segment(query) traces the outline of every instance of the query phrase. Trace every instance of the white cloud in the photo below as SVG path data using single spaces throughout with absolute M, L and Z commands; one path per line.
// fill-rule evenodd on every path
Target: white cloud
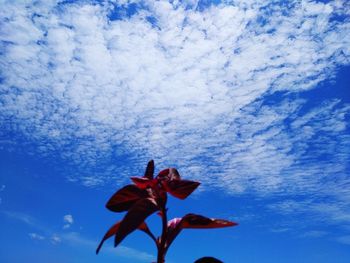
M 35 150 L 45 154 L 60 151 L 64 159 L 82 168 L 68 179 L 88 186 L 105 185 L 124 182 L 128 176 L 139 173 L 149 158 L 155 158 L 158 167 L 172 165 L 180 166 L 180 172 L 202 182 L 204 186 L 223 187 L 230 193 L 254 192 L 260 195 L 302 193 L 332 198 L 336 205 L 342 202 L 350 205 L 350 197 L 343 188 L 350 183 L 347 175 L 350 140 L 347 124 L 349 106 L 336 99 L 327 100 L 320 104 L 310 106 L 301 92 L 313 89 L 322 81 L 332 79 L 338 66 L 349 64 L 350 50 L 350 23 L 332 18 L 349 14 L 350 7 L 343 1 L 332 1 L 328 3 L 306 0 L 291 3 L 288 7 L 265 1 L 250 0 L 212 6 L 202 11 L 195 10 L 198 1 L 187 1 L 188 9 L 179 3 L 163 1 L 146 1 L 147 10 L 141 10 L 131 17 L 110 21 L 107 15 L 114 10 L 112 5 L 68 4 L 57 5 L 54 1 L 40 4 L 4 3 L 0 9 L 2 50 L 1 57 L 1 75 L 0 120 L 6 127 L 38 145 Z M 146 16 L 155 17 L 156 27 L 147 21 Z M 131 161 L 135 167 L 125 167 Z
M 73 224 L 74 220 L 72 215 L 68 214 L 64 216 L 63 219 L 64 222 L 69 224 Z
M 65 215 L 64 214 L 63 221 L 66 224 L 63 227 L 63 229 L 67 229 L 71 227 L 71 226 L 74 222 L 73 216 L 69 214 Z

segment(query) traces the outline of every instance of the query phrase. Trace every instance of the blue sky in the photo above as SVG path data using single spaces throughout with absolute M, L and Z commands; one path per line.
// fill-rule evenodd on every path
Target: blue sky
M 148 159 L 155 159 L 156 171 L 168 167 L 177 167 L 182 177 L 202 182 L 199 190 L 185 201 L 170 200 L 169 217 L 178 217 L 191 212 L 238 221 L 240 225 L 236 228 L 183 232 L 169 251 L 168 262 L 191 262 L 204 255 L 214 256 L 228 262 L 350 262 L 350 129 L 349 124 L 350 102 L 350 5 L 345 0 L 323 1 L 263 1 L 259 0 L 233 1 L 29 1 L 0 1 L 0 214 L 1 236 L 0 261 L 13 263 L 26 261 L 45 262 L 151 262 L 157 253 L 152 243 L 141 233 L 135 233 L 127 238 L 118 249 L 114 249 L 111 242 L 107 242 L 97 257 L 94 253 L 97 245 L 107 228 L 122 217 L 104 209 L 105 203 L 115 190 L 129 182 L 129 176 L 142 175 Z M 150 227 L 158 232 L 159 217 L 149 218 Z

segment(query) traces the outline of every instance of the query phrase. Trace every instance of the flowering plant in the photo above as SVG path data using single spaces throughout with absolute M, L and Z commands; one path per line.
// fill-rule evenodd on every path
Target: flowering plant
M 135 230 L 138 229 L 144 232 L 155 242 L 158 252 L 157 259 L 157 263 L 164 263 L 166 254 L 170 246 L 179 233 L 184 229 L 189 228 L 195 229 L 216 228 L 235 226 L 237 223 L 221 219 L 215 219 L 195 214 L 190 213 L 181 218 L 175 218 L 168 221 L 167 216 L 167 203 L 168 193 L 173 196 L 180 199 L 185 199 L 199 186 L 199 182 L 181 179 L 178 171 L 174 168 L 168 168 L 161 171 L 154 178 L 154 163 L 152 159 L 148 164 L 145 173 L 143 177 L 130 177 L 134 184 L 127 185 L 116 192 L 109 200 L 106 205 L 106 208 L 114 212 L 127 212 L 123 219 L 112 226 L 105 234 L 95 252 L 99 253 L 104 241 L 114 236 L 114 246 L 120 244 L 125 237 Z M 157 211 L 162 220 L 162 235 L 156 238 L 150 230 L 145 222 L 146 218 Z

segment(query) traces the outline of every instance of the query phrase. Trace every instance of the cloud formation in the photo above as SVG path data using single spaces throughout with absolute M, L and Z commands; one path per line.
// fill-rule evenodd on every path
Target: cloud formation
M 61 158 L 82 168 L 68 179 L 92 186 L 125 181 L 129 175 L 139 173 L 149 158 L 154 158 L 159 166 L 180 165 L 180 173 L 202 181 L 204 185 L 227 189 L 228 193 L 291 194 L 307 193 L 311 195 L 330 197 L 336 203 L 350 204 L 350 196 L 343 188 L 350 184 L 346 174 L 350 157 L 350 137 L 347 119 L 350 107 L 339 99 L 326 99 L 318 104 L 311 104 L 305 94 L 323 81 L 333 79 L 339 66 L 350 64 L 350 24 L 347 18 L 350 8 L 346 1 L 330 1 L 326 3 L 308 0 L 281 3 L 252 0 L 225 2 L 221 4 L 204 6 L 196 1 L 173 2 L 155 1 L 134 2 L 136 10 L 130 11 L 127 2 L 109 2 L 105 4 L 94 4 L 84 1 L 73 3 L 62 2 L 4 3 L 0 9 L 1 18 L 1 71 L 0 122 L 4 131 L 18 137 L 18 141 L 34 142 L 36 151 L 46 154 L 60 153 Z M 12 147 L 5 136 L 1 147 Z M 123 160 L 134 163 L 135 167 L 126 167 Z
M 53 245 L 57 245 L 62 242 L 62 240 L 57 234 L 53 234 L 49 237 L 46 237 L 37 233 L 28 233 L 29 237 L 33 240 L 43 241 L 44 240 L 49 239 L 51 244 Z
M 45 237 L 36 233 L 30 233 L 28 234 L 31 239 L 36 240 L 45 240 Z

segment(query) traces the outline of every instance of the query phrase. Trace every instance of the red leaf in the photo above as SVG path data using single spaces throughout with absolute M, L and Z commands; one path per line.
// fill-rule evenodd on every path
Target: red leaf
M 167 238 L 166 245 L 168 248 L 176 237 L 181 231 L 182 230 L 181 225 L 182 218 L 174 218 L 169 221 L 168 222 L 168 227 Z
M 132 206 L 124 217 L 120 224 L 120 226 L 116 233 L 115 238 L 115 246 L 116 246 L 129 234 L 138 228 L 145 220 L 148 216 L 160 209 L 159 208 L 153 199 L 149 198 L 144 198 L 135 203 L 134 206 Z
M 176 237 L 181 231 L 182 229 L 189 228 L 196 229 L 215 228 L 219 228 L 233 226 L 238 225 L 237 223 L 226 220 L 208 218 L 200 215 L 192 214 L 188 214 L 181 218 L 175 218 L 169 221 L 168 222 L 167 245 L 168 248 L 170 245 Z
M 163 184 L 167 192 L 168 192 L 175 197 L 179 198 L 180 199 L 184 199 L 188 197 L 200 184 L 201 183 L 193 181 L 185 180 L 173 180 L 169 181 L 165 181 Z
M 116 233 L 120 225 L 120 222 L 118 222 L 112 226 L 106 233 L 98 246 L 96 250 L 96 254 L 98 254 L 105 240 L 106 240 L 112 236 Z
M 165 169 L 159 172 L 157 176 L 158 178 L 162 178 L 167 176 L 169 173 L 169 168 L 168 168 L 166 169 Z
M 106 205 L 106 208 L 114 212 L 120 212 L 128 210 L 131 207 L 138 201 L 143 198 L 145 198 L 148 196 L 146 191 L 139 189 L 137 186 L 133 185 L 127 185 L 116 192 L 109 200 Z
M 193 214 L 186 214 L 182 219 L 181 224 L 181 228 L 192 228 L 196 229 L 215 228 L 220 228 L 234 226 L 238 225 L 237 223 L 230 221 L 227 220 L 210 218 L 199 215 Z
M 144 177 L 149 179 L 153 179 L 154 171 L 155 167 L 154 166 L 154 161 L 152 160 L 150 160 L 147 165 L 145 172 Z
M 111 237 L 116 234 L 117 230 L 118 230 L 120 225 L 120 221 L 119 221 L 110 228 L 106 233 L 98 246 L 96 250 L 96 254 L 98 254 L 104 242 L 105 241 Z M 150 234 L 150 231 L 146 223 L 144 221 L 138 228 L 138 229 L 143 231 L 148 234 Z
M 152 187 L 156 182 L 156 180 L 150 179 L 143 177 L 131 177 L 131 179 L 138 188 L 142 189 L 146 189 L 148 187 Z

